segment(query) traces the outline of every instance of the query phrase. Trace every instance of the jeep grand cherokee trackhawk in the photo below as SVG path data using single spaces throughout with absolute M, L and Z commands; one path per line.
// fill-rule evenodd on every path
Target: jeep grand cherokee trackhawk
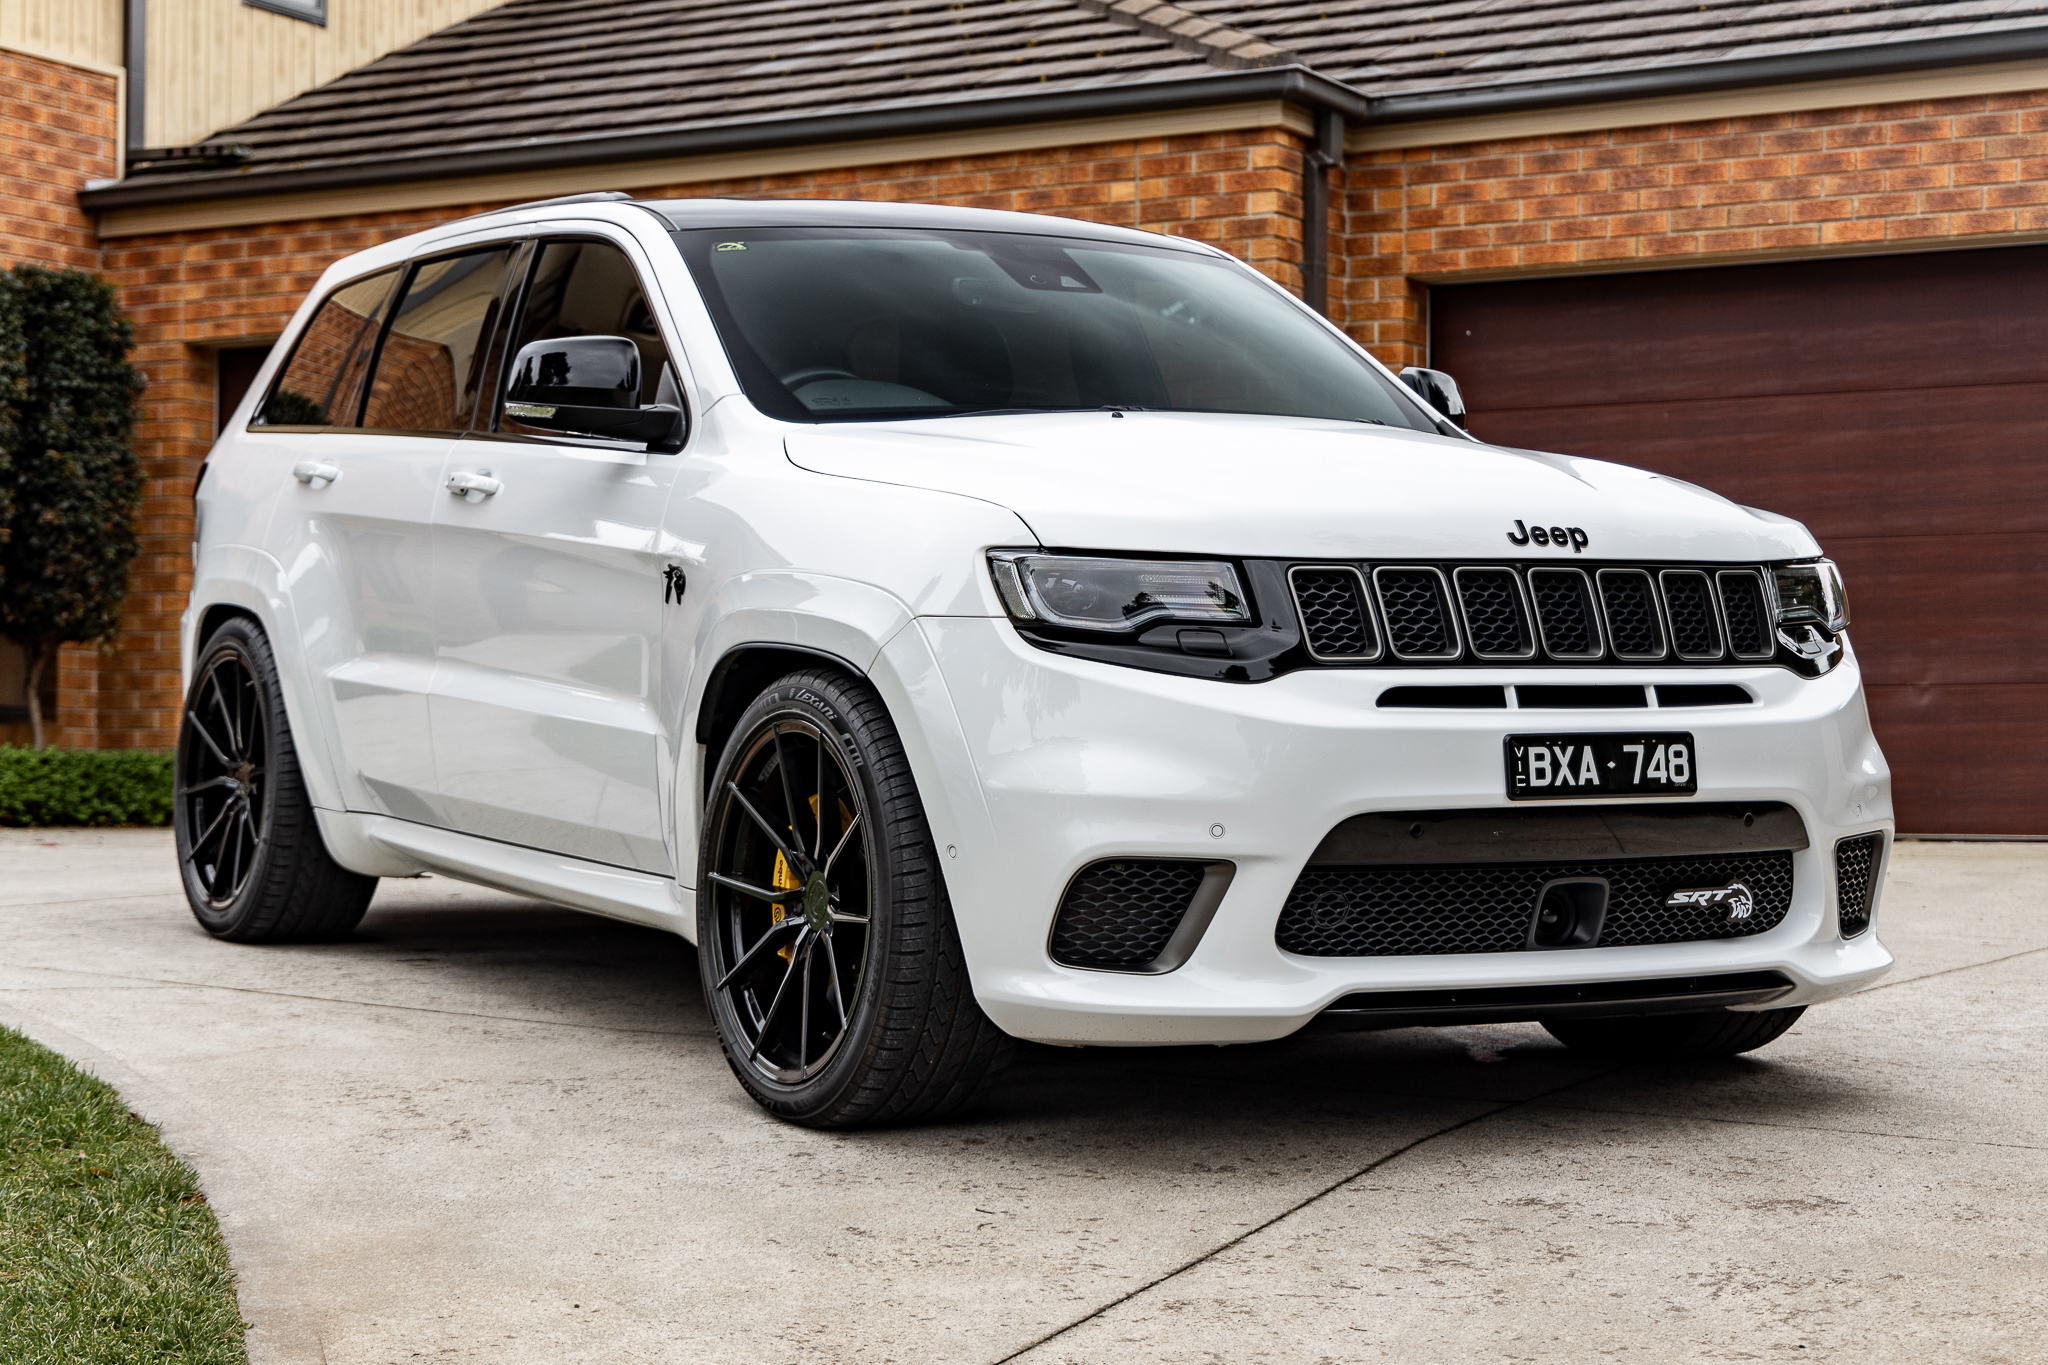
M 1013 1038 L 1109 1045 L 1255 1042 L 1303 1029 L 1534 1019 L 1573 1048 L 1665 1057 L 1743 1052 L 1889 967 L 1872 925 L 1891 826 L 1888 770 L 1869 729 L 1839 576 L 1800 523 L 1624 466 L 1476 442 L 1448 375 L 1387 369 L 1260 274 L 1199 243 L 1055 218 L 907 205 L 662 200 L 603 193 L 479 215 L 357 253 L 327 270 L 228 424 L 200 479 L 175 822 L 185 889 L 206 930 L 243 943 L 335 938 L 358 923 L 379 877 L 432 872 L 674 931 L 697 944 L 705 996 L 734 1074 L 774 1114 L 819 1127 L 931 1118 L 964 1104 Z

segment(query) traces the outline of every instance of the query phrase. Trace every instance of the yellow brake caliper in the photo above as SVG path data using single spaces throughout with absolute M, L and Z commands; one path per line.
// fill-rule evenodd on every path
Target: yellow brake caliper
M 781 851 L 776 850 L 771 877 L 771 888 L 777 890 L 795 890 L 801 888 L 801 883 Z M 770 905 L 771 923 L 780 924 L 786 918 L 787 912 L 785 905 L 779 902 Z M 778 949 L 778 955 L 787 962 L 792 959 L 793 945 Z
M 799 890 L 803 885 L 779 848 L 775 853 L 771 876 L 771 888 L 777 890 Z M 842 835 L 852 821 L 852 812 L 843 799 L 837 802 Z M 786 917 L 787 911 L 783 903 L 775 903 L 770 906 L 771 924 L 781 924 Z M 794 944 L 778 950 L 778 956 L 787 962 L 792 960 Z M 819 799 L 814 793 L 808 799 L 814 820 L 818 817 Z M 793 828 L 790 832 L 792 839 L 798 836 Z

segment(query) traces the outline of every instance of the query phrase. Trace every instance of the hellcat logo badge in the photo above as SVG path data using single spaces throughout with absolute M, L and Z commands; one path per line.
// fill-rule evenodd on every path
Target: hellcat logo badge
M 1668 896 L 1664 904 L 1665 908 L 1676 909 L 1694 906 L 1725 908 L 1728 922 L 1733 923 L 1747 920 L 1753 915 L 1754 903 L 1752 891 L 1744 883 L 1734 882 L 1725 887 L 1675 891 Z

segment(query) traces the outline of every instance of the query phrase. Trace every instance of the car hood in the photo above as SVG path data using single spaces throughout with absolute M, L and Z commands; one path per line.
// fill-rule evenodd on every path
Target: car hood
M 1079 412 L 975 417 L 823 427 L 790 434 L 785 445 L 793 464 L 813 472 L 949 492 L 997 503 L 1021 516 L 1044 546 L 1071 549 L 1289 558 L 1553 558 L 1752 561 L 1818 554 L 1813 536 L 1795 520 L 1750 509 L 1683 481 L 1609 462 L 1484 445 L 1453 438 L 1344 422 L 1231 415 Z M 1517 525 L 1582 529 L 1584 552 L 1511 543 Z

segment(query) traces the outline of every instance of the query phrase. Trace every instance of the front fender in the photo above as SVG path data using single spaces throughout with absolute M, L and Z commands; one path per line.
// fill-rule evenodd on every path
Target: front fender
M 338 779 L 339 765 L 336 740 L 298 642 L 302 638 L 281 564 L 271 555 L 245 544 L 223 544 L 203 547 L 196 567 L 193 589 L 181 622 L 181 675 L 183 692 L 189 695 L 198 651 L 204 643 L 196 637 L 200 623 L 213 608 L 229 607 L 253 618 L 270 640 L 298 759 L 314 806 L 336 810 L 345 808 Z
M 695 880 L 698 831 L 703 814 L 702 790 L 717 757 L 696 741 L 698 715 L 706 703 L 708 685 L 723 661 L 736 651 L 758 646 L 780 646 L 843 662 L 849 670 L 867 677 L 884 644 L 912 620 L 908 607 L 891 593 L 854 580 L 799 571 L 765 570 L 738 575 L 716 587 L 692 637 L 665 639 L 663 678 L 684 680 L 676 694 L 662 697 L 662 714 L 678 717 L 663 748 L 662 789 L 670 794 L 670 817 L 678 882 L 688 888 Z

